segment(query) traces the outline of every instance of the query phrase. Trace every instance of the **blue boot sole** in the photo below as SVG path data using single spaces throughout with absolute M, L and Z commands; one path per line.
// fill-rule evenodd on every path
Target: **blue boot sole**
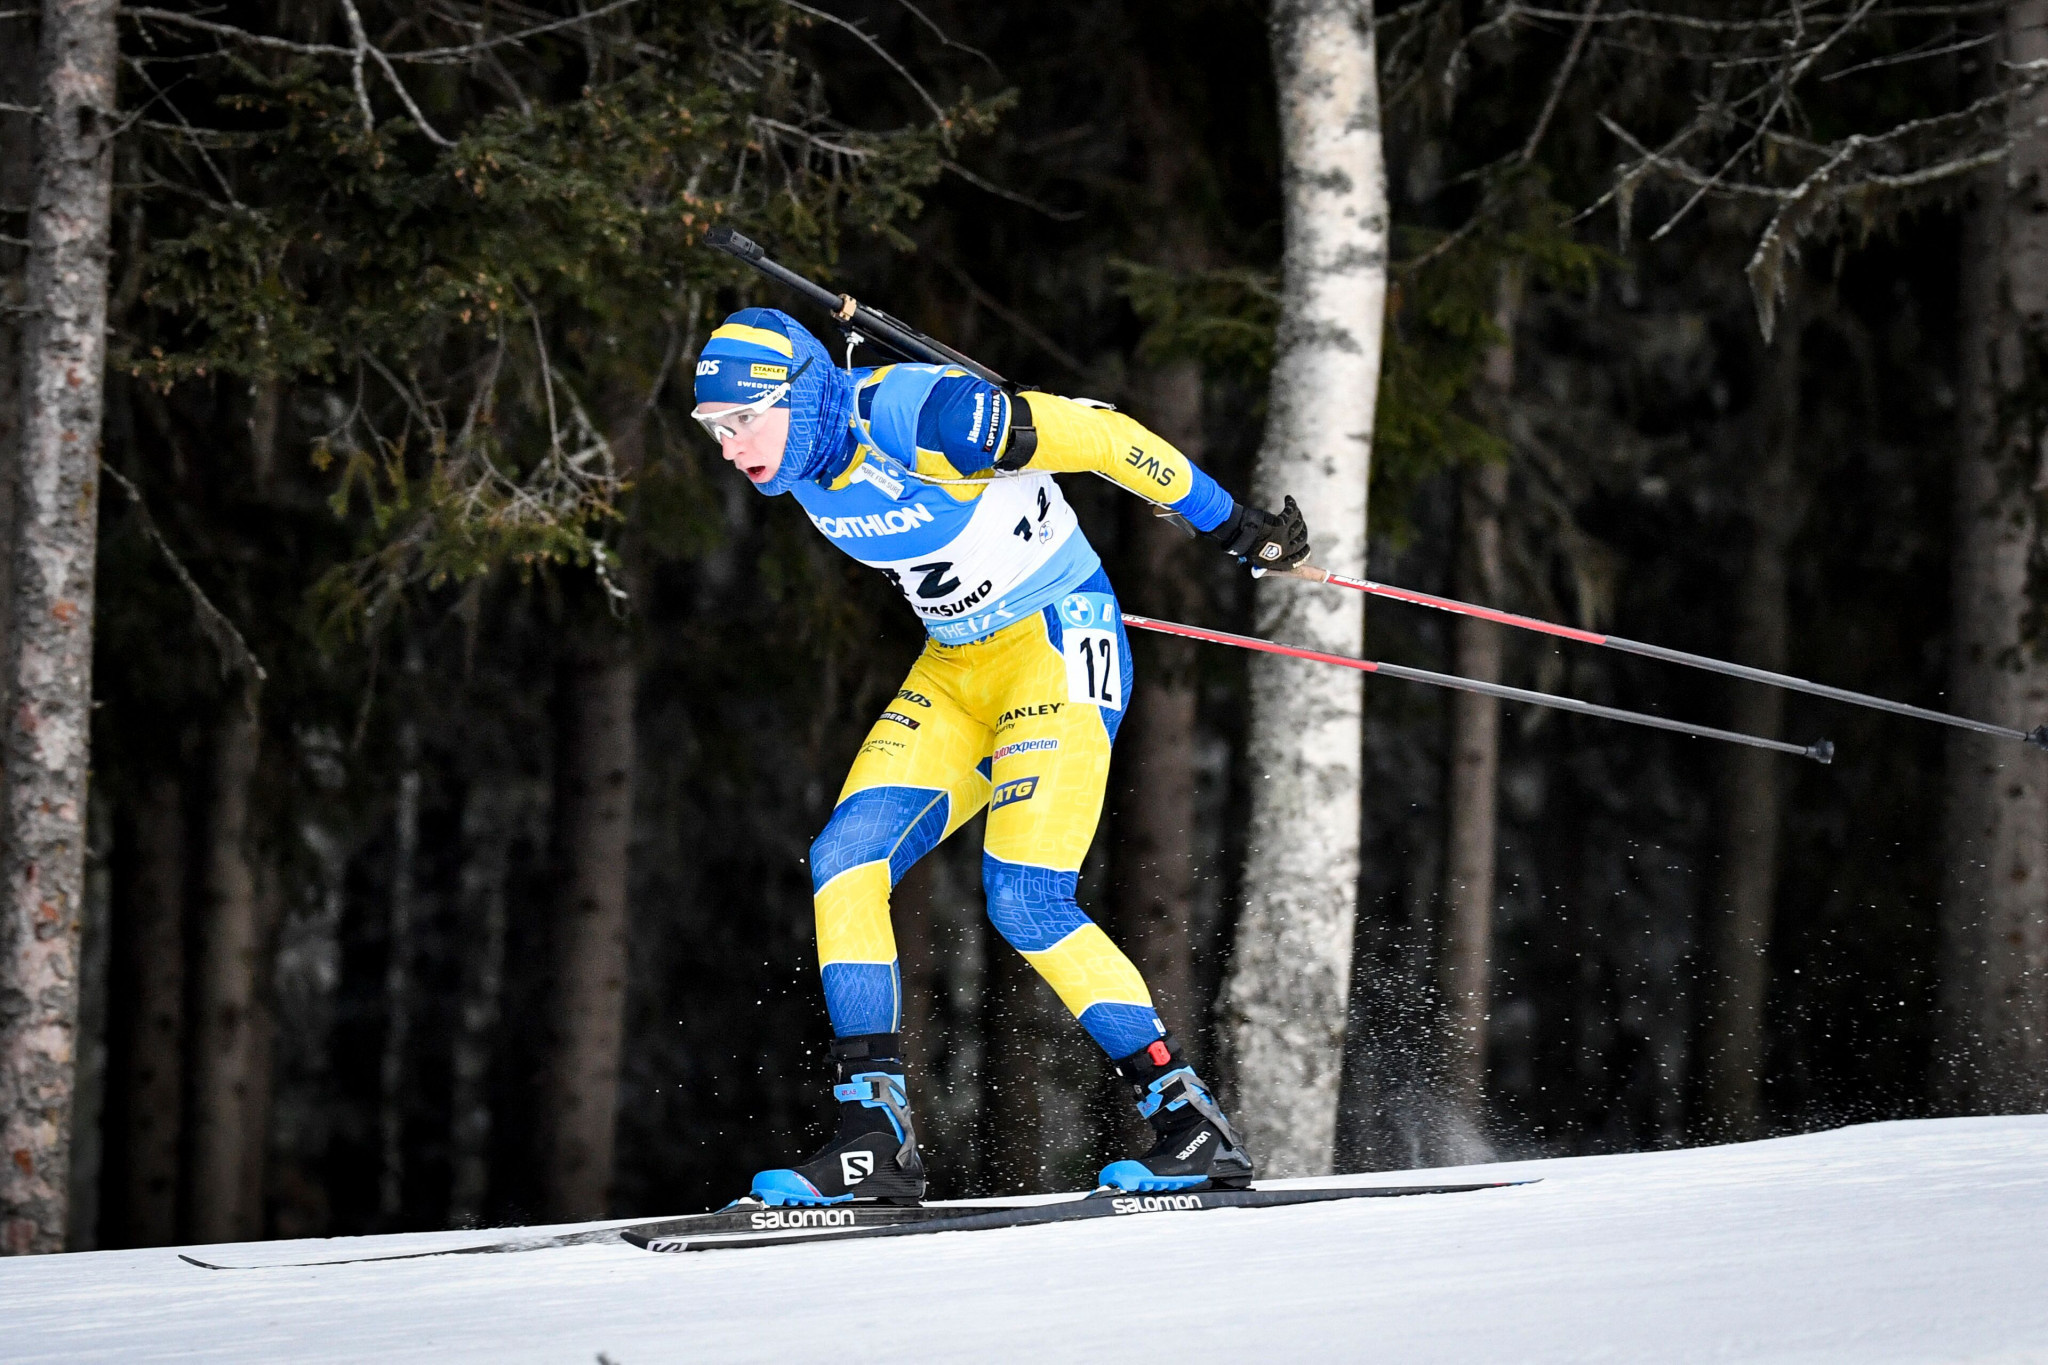
M 825 1196 L 795 1171 L 782 1169 L 760 1172 L 754 1179 L 751 1193 L 769 1207 L 801 1206 L 805 1207 L 837 1205 L 852 1202 L 855 1196 L 851 1194 L 834 1197 Z
M 1100 1186 L 1127 1192 L 1166 1192 L 1184 1190 L 1208 1183 L 1208 1177 L 1203 1175 L 1171 1176 L 1158 1175 L 1138 1161 L 1126 1160 L 1110 1164 L 1100 1173 L 1099 1182 Z

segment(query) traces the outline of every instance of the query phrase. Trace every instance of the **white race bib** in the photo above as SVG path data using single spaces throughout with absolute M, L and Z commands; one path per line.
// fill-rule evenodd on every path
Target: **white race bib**
M 1103 593 L 1075 593 L 1062 600 L 1058 609 L 1062 624 L 1062 645 L 1068 680 L 1068 701 L 1120 711 L 1124 704 L 1121 682 L 1121 654 L 1114 599 Z

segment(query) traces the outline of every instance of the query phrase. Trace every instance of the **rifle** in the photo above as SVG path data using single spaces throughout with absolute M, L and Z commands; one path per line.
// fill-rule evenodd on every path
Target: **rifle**
M 986 366 L 880 310 L 859 302 L 851 295 L 831 291 L 773 260 L 758 243 L 730 228 L 719 226 L 708 230 L 705 244 L 733 257 L 767 277 L 798 292 L 830 314 L 850 349 L 862 343 L 894 360 L 957 366 L 1015 395 L 1020 387 Z

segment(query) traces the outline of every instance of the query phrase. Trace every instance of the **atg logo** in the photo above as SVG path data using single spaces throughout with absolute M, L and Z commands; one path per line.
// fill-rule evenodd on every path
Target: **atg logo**
M 1010 780 L 994 788 L 991 809 L 998 809 L 1009 804 L 1030 799 L 1034 796 L 1039 779 L 1035 776 Z

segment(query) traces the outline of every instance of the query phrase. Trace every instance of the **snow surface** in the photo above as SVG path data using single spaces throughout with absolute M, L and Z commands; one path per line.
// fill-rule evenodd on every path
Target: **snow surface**
M 313 1269 L 198 1270 L 165 1249 L 0 1260 L 0 1361 L 516 1361 L 593 1362 L 884 1360 L 1357 1360 L 1417 1362 L 2048 1361 L 2048 1116 L 1886 1123 L 1743 1145 L 1346 1178 L 1345 1185 L 1542 1177 L 1528 1188 L 1278 1209 L 1164 1214 L 1067 1226 L 944 1234 L 847 1244 L 656 1256 L 618 1244 Z M 456 1233 L 214 1247 L 208 1258 L 252 1262 L 479 1244 L 502 1234 Z

